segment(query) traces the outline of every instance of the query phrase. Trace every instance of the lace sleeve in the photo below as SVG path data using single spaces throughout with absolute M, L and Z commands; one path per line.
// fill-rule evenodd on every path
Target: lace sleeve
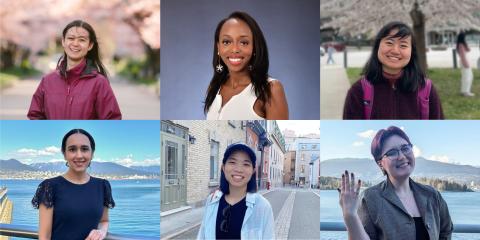
M 49 180 L 45 180 L 41 183 L 40 183 L 33 198 L 31 202 L 34 208 L 39 209 L 40 204 L 44 204 L 47 208 L 50 208 L 54 206 L 54 189 L 50 181 Z
M 103 181 L 104 193 L 104 201 L 103 205 L 111 209 L 115 207 L 115 203 L 113 199 L 112 194 L 110 183 L 106 180 Z

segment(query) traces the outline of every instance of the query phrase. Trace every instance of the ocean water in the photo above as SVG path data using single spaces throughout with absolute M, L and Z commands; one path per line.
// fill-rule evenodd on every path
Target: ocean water
M 452 220 L 454 224 L 480 224 L 480 208 L 478 204 L 480 201 L 480 192 L 441 192 L 442 196 L 447 203 Z M 339 198 L 337 190 L 322 190 L 320 193 L 320 216 L 321 222 L 331 221 L 336 222 L 343 222 L 342 213 L 339 203 Z M 320 240 L 333 240 L 348 239 L 346 232 L 321 231 Z M 454 233 L 451 239 L 460 240 L 471 240 L 475 239 L 480 240 L 480 233 L 476 234 L 466 234 Z
M 125 234 L 156 237 L 160 236 L 160 180 L 111 180 L 112 192 L 116 204 L 115 208 L 109 210 L 109 232 L 117 234 Z M 0 186 L 7 186 L 8 190 L 8 198 L 13 201 L 13 209 L 12 224 L 28 225 L 38 227 L 38 210 L 32 207 L 31 202 L 37 187 L 41 181 L 37 180 L 0 180 Z

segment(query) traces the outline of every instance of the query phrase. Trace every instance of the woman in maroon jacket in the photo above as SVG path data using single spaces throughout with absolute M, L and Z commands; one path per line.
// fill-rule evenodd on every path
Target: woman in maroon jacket
M 348 93 L 345 101 L 343 119 L 444 119 L 440 100 L 435 88 L 427 78 L 418 61 L 418 56 L 415 42 L 413 36 L 413 31 L 406 24 L 399 22 L 391 22 L 384 26 L 377 34 L 371 56 L 363 70 L 361 79 L 352 85 Z
M 67 25 L 63 31 L 62 45 L 64 49 L 64 55 L 59 59 L 56 71 L 44 76 L 33 96 L 28 114 L 28 119 L 121 119 L 122 116 L 118 104 L 108 80 L 106 70 L 99 57 L 99 48 L 95 32 L 89 23 L 79 20 L 75 20 Z

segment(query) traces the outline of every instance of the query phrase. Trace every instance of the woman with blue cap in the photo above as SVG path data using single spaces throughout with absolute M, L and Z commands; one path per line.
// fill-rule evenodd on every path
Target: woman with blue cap
M 256 158 L 254 151 L 248 146 L 242 143 L 236 143 L 227 147 L 223 157 L 221 171 L 220 190 L 210 194 L 206 201 L 204 217 L 198 234 L 197 239 L 274 239 L 274 221 L 273 212 L 270 204 L 262 195 L 257 193 L 255 168 Z

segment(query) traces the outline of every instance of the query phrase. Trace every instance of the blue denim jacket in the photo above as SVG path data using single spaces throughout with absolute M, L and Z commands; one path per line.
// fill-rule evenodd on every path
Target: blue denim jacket
M 241 239 L 275 239 L 274 230 L 275 223 L 274 221 L 273 212 L 270 204 L 261 194 L 255 193 L 247 193 L 246 198 L 246 202 L 247 208 L 241 230 Z M 223 194 L 221 191 L 217 191 L 209 196 L 206 201 L 204 214 L 201 226 L 196 239 L 215 239 L 216 218 L 220 200 Z

